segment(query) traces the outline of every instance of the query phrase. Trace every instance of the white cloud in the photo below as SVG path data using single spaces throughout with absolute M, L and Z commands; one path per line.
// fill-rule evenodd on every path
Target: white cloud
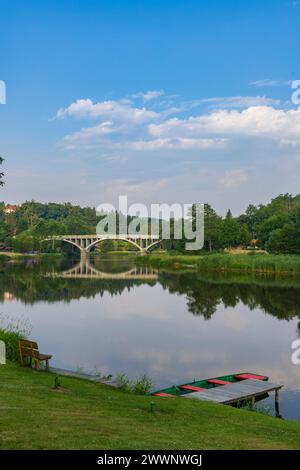
M 291 80 L 285 80 L 265 79 L 260 79 L 262 80 L 257 80 L 249 83 L 249 85 L 257 87 L 281 87 L 290 86 L 292 82 Z
M 95 126 L 84 128 L 78 131 L 71 134 L 67 135 L 62 139 L 61 146 L 66 149 L 70 150 L 76 148 L 77 146 L 94 143 L 99 139 L 103 140 L 103 137 L 107 136 L 112 133 L 117 131 L 117 128 L 113 128 L 113 123 L 110 121 L 106 121 Z
M 176 138 L 172 139 L 168 138 L 164 138 L 160 139 L 156 139 L 147 141 L 143 140 L 132 142 L 131 147 L 134 150 L 141 151 L 146 150 L 161 150 L 165 149 L 180 150 L 200 150 L 221 148 L 224 147 L 227 141 L 226 139 L 222 139 L 200 138 L 196 139 L 192 138 Z
M 148 140 L 133 140 L 121 141 L 123 142 L 102 139 L 104 137 L 114 132 L 114 130 L 102 125 L 89 128 L 84 128 L 79 131 L 64 137 L 59 145 L 66 150 L 73 150 L 80 147 L 89 148 L 96 148 L 100 144 L 102 149 L 118 150 L 145 151 L 176 150 L 197 150 L 220 149 L 225 147 L 228 142 L 228 139 L 218 138 L 199 138 L 195 139 L 191 138 L 164 138 Z
M 217 97 L 205 99 L 202 100 L 203 103 L 210 103 L 216 106 L 224 108 L 245 108 L 253 106 L 276 105 L 280 104 L 280 100 L 271 99 L 264 96 L 234 96 L 232 97 Z
M 158 117 L 158 113 L 144 108 L 137 108 L 132 106 L 131 102 L 127 100 L 115 101 L 113 100 L 94 103 L 89 99 L 78 99 L 66 108 L 60 108 L 56 114 L 56 118 L 59 119 L 67 117 L 78 118 L 96 118 L 127 122 L 141 123 L 152 120 Z
M 176 136 L 177 138 L 182 137 L 193 136 L 193 138 L 210 134 L 220 134 L 223 136 L 233 135 L 244 136 L 266 137 L 278 140 L 285 138 L 289 138 L 300 139 L 300 109 L 287 111 L 274 108 L 270 106 L 254 106 L 241 111 L 237 110 L 218 110 L 208 114 L 182 119 L 174 118 L 158 124 L 153 123 L 148 126 L 150 135 L 157 137 L 169 137 Z
M 183 151 L 181 152 L 221 149 L 237 138 L 240 142 L 243 138 L 255 137 L 261 140 L 271 139 L 285 147 L 294 147 L 300 144 L 300 109 L 281 109 L 277 107 L 279 101 L 263 96 L 234 96 L 230 97 L 216 97 L 197 100 L 197 104 L 212 104 L 218 109 L 195 111 L 194 106 L 196 101 L 176 103 L 172 100 L 162 103 L 157 101 L 156 112 L 144 106 L 138 108 L 130 99 L 112 100 L 94 103 L 89 99 L 78 99 L 66 108 L 61 108 L 56 115 L 56 119 L 71 118 L 96 120 L 93 125 L 87 126 L 65 136 L 60 143 L 62 148 L 70 150 L 83 149 L 100 151 L 102 156 L 122 157 L 126 158 L 130 156 L 130 152 L 146 152 Z M 148 97 L 164 93 L 161 91 L 142 93 Z M 174 113 L 175 117 L 170 117 L 170 113 Z
M 234 169 L 232 170 L 226 171 L 222 178 L 221 177 L 221 182 L 224 187 L 228 189 L 235 189 L 239 187 L 248 180 L 248 176 L 245 170 L 239 169 Z
M 140 92 L 133 95 L 131 96 L 134 98 L 139 98 L 143 99 L 143 101 L 147 102 L 158 98 L 164 95 L 165 94 L 164 90 L 150 90 L 146 92 Z

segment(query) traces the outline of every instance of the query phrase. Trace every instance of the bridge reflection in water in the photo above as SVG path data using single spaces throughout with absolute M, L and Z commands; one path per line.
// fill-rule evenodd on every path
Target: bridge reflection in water
M 158 275 L 157 270 L 150 267 L 144 266 L 136 266 L 128 270 L 121 272 L 114 273 L 102 271 L 96 268 L 91 263 L 89 259 L 82 259 L 79 263 L 71 268 L 65 271 L 59 272 L 55 272 L 51 273 L 51 276 L 58 277 L 74 279 L 117 279 L 140 280 L 158 280 Z

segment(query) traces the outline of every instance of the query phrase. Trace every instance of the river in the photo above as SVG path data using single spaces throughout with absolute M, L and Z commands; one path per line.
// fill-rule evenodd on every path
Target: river
M 40 261 L 35 258 L 22 261 L 10 261 L 0 268 L 0 313 L 3 317 L 26 323 L 30 328 L 30 338 L 39 343 L 41 352 L 54 354 L 51 365 L 68 369 L 116 375 L 123 372 L 132 379 L 146 373 L 158 388 L 202 378 L 237 372 L 253 372 L 269 375 L 270 381 L 285 384 L 281 396 L 281 413 L 285 418 L 300 420 L 300 366 L 292 363 L 292 342 L 300 337 L 300 279 L 292 278 L 252 277 L 224 274 L 198 274 L 194 272 L 159 272 L 151 268 L 136 266 L 135 259 L 128 256 L 115 256 L 108 258 L 96 258 L 83 263 L 73 260 L 60 260 Z M 268 399 L 262 402 L 266 408 L 274 404 Z

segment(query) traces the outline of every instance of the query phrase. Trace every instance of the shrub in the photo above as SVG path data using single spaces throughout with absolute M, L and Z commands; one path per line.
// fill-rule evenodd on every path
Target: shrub
M 132 393 L 139 395 L 144 395 L 148 393 L 152 387 L 153 385 L 151 379 L 145 374 L 142 375 L 142 376 L 134 381 L 132 385 Z
M 148 393 L 152 387 L 153 385 L 150 378 L 145 374 L 144 373 L 141 377 L 134 380 L 130 380 L 126 375 L 127 374 L 119 374 L 117 377 L 117 381 L 120 385 L 120 388 L 125 391 L 129 393 L 132 393 L 138 395 L 144 395 Z
M 8 332 L 0 329 L 0 340 L 4 342 L 6 346 L 6 359 L 13 361 L 18 361 L 19 357 L 18 342 L 18 340 L 23 338 L 24 337 L 20 334 L 15 332 Z
M 19 357 L 18 340 L 23 339 L 30 333 L 30 327 L 28 323 L 25 319 L 21 318 L 20 319 L 7 317 L 0 314 L 0 340 L 4 342 L 6 347 L 6 359 L 13 361 L 18 361 Z
M 116 380 L 118 382 L 120 389 L 126 391 L 126 392 L 130 392 L 130 381 L 128 377 L 124 374 L 123 373 L 117 375 Z

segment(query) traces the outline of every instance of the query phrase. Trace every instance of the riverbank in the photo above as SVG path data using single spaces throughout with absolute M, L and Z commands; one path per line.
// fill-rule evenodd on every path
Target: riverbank
M 143 256 L 137 255 L 135 252 L 125 251 L 119 252 L 109 252 L 101 255 L 102 259 L 112 256 L 134 257 L 137 264 L 142 265 L 147 264 L 162 270 L 198 270 L 199 272 L 238 273 L 276 275 L 286 275 L 291 276 L 300 275 L 300 255 L 273 255 L 262 253 L 250 252 L 246 254 L 230 253 L 216 253 L 200 255 L 188 255 L 168 253 L 153 253 Z M 11 252 L 0 252 L 0 262 L 24 258 L 53 259 L 57 259 L 66 257 L 65 253 L 49 253 L 27 254 Z
M 61 377 L 62 390 L 58 391 L 53 390 L 54 374 L 34 371 L 28 368 L 22 368 L 17 364 L 0 365 L 0 389 L 1 401 L 4 405 L 1 413 L 0 448 L 5 449 L 202 449 L 299 449 L 300 424 L 292 421 L 284 421 L 258 413 L 194 400 L 172 399 L 133 395 L 106 386 L 68 377 Z M 150 402 L 154 402 L 154 411 L 151 411 Z
M 159 255 L 153 254 L 139 258 L 136 262 L 143 264 L 149 264 L 154 267 L 161 269 L 196 269 L 200 271 L 231 272 L 265 274 L 296 275 L 300 275 L 300 255 L 280 255 L 258 254 L 254 253 L 246 254 L 214 253 L 216 254 L 196 255 L 173 255 L 169 254 Z
M 17 259 L 22 260 L 20 259 L 37 258 L 41 259 L 54 258 L 62 258 L 66 256 L 64 253 L 34 253 L 28 254 L 30 253 L 12 252 L 7 252 L 3 251 L 5 252 L 0 252 L 0 261 L 7 261 Z
M 17 258 L 36 257 L 41 255 L 39 254 L 29 254 L 18 252 L 13 252 L 3 251 L 1 252 L 0 253 L 0 257 L 8 259 Z

